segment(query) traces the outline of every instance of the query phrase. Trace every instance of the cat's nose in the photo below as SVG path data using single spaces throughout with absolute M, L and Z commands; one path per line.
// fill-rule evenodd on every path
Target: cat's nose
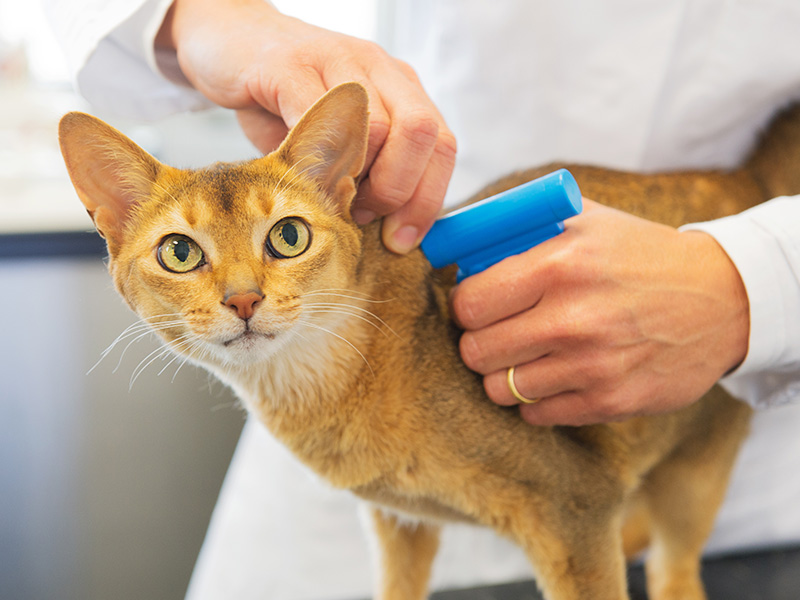
M 258 292 L 249 292 L 244 294 L 231 294 L 226 297 L 223 304 L 234 310 L 241 319 L 246 320 L 252 317 L 254 313 L 256 305 L 263 299 L 263 295 Z

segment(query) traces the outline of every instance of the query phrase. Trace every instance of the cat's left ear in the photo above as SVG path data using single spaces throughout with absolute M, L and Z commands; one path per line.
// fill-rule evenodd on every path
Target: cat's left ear
M 357 179 L 363 168 L 367 150 L 368 128 L 368 96 L 364 87 L 356 82 L 342 84 L 331 89 L 306 112 L 276 152 L 288 165 L 309 176 L 317 182 L 323 191 L 337 203 L 338 208 L 347 214 L 356 191 Z

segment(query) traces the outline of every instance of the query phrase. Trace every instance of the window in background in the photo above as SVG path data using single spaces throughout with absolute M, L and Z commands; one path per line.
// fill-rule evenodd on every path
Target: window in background
M 68 82 L 68 78 L 66 65 L 38 1 L 21 2 L 17 0 L 0 0 L 0 86 L 1 95 L 9 81 L 31 80 L 37 83 Z
M 64 228 L 88 228 L 89 222 L 83 211 L 72 202 L 57 202 L 58 199 L 69 198 L 74 194 L 68 181 L 57 146 L 55 128 L 60 114 L 81 105 L 68 86 L 65 62 L 48 27 L 39 2 L 22 2 L 11 0 L 0 0 L 0 234 Z

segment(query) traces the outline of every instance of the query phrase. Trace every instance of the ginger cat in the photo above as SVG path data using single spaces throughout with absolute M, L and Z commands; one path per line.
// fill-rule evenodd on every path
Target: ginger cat
M 498 407 L 485 397 L 481 379 L 462 364 L 458 351 L 459 332 L 448 316 L 447 293 L 454 284 L 453 270 L 434 271 L 419 250 L 400 257 L 383 249 L 379 223 L 357 227 L 349 212 L 366 151 L 368 99 L 362 86 L 352 83 L 334 88 L 306 113 L 278 150 L 261 159 L 188 171 L 162 165 L 120 133 L 91 116 L 70 112 L 60 123 L 61 148 L 75 188 L 109 247 L 111 274 L 120 294 L 175 352 L 187 355 L 232 387 L 250 411 L 301 460 L 336 487 L 346 488 L 371 503 L 382 554 L 382 579 L 378 596 L 385 600 L 424 599 L 441 523 L 462 521 L 491 527 L 524 548 L 546 600 L 622 600 L 627 598 L 624 555 L 651 543 L 646 567 L 651 600 L 699 600 L 705 597 L 699 575 L 700 555 L 724 492 L 752 411 L 716 386 L 694 405 L 673 413 L 581 428 L 528 426 L 513 408 Z M 737 212 L 774 195 L 800 190 L 799 182 L 781 179 L 785 133 L 800 130 L 798 114 L 776 126 L 748 166 L 733 173 L 694 173 L 643 176 L 569 165 L 586 196 L 672 226 Z M 556 168 L 552 166 L 507 178 L 500 186 L 509 187 Z

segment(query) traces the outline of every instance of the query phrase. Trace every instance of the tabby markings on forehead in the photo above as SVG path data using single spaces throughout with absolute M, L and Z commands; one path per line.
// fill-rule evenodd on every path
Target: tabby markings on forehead
M 195 202 L 183 202 L 180 206 L 179 216 L 184 219 L 189 228 L 195 229 L 198 225 L 200 220 L 200 215 Z
M 237 199 L 241 192 L 242 183 L 240 173 L 236 171 L 228 171 L 224 173 L 224 177 L 217 178 L 211 191 L 209 197 L 215 201 L 223 212 L 230 214 L 237 208 Z
M 193 172 L 192 191 L 199 192 L 200 197 L 207 203 L 226 214 L 231 214 L 239 208 L 243 199 L 249 196 L 248 190 L 258 185 L 258 175 L 241 164 L 235 163 L 217 163 L 208 168 Z

